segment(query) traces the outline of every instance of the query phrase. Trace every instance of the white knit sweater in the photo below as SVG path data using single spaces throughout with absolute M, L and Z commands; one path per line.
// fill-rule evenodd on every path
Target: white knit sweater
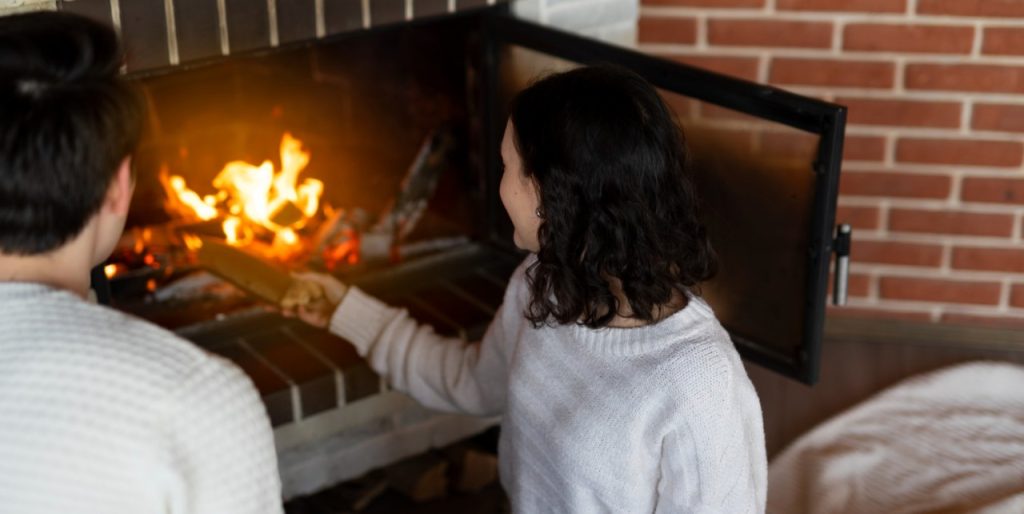
M 0 282 L 0 513 L 35 514 L 179 514 L 278 513 L 282 511 L 272 434 L 263 405 L 247 377 L 230 363 L 210 355 L 164 330 L 105 307 L 90 304 L 67 292 L 37 284 Z
M 389 378 L 393 387 L 407 392 L 429 408 L 486 415 L 503 414 L 499 454 L 501 478 L 516 513 L 763 513 L 765 504 L 766 462 L 760 403 L 732 343 L 705 302 L 694 296 L 686 308 L 654 325 L 639 328 L 594 330 L 575 325 L 533 328 L 523 315 L 529 296 L 524 276 L 526 261 L 512 276 L 503 304 L 480 344 L 468 345 L 436 335 L 431 328 L 417 324 L 404 310 L 391 308 L 352 287 L 331 319 L 331 330 L 353 342 L 376 370 Z

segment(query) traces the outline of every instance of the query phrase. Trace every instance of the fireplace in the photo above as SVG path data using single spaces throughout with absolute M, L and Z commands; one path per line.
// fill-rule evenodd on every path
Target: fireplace
M 135 161 L 139 184 L 125 237 L 111 261 L 94 275 L 102 295 L 116 307 L 151 320 L 236 363 L 252 378 L 264 401 L 275 431 L 286 497 L 306 493 L 388 462 L 479 432 L 497 421 L 433 413 L 386 386 L 345 341 L 281 316 L 267 306 L 289 268 L 327 271 L 409 312 L 441 333 L 471 341 L 480 336 L 500 302 L 506 281 L 523 256 L 511 246 L 511 227 L 498 199 L 498 150 L 508 100 L 532 75 L 581 63 L 610 62 L 633 69 L 659 87 L 682 120 L 694 158 L 693 168 L 714 243 L 722 259 L 722 275 L 703 290 L 745 357 L 801 381 L 815 381 L 833 239 L 833 227 L 845 110 L 841 107 L 514 20 L 501 5 L 353 32 L 181 66 L 151 69 L 135 74 L 150 107 L 149 126 Z M 258 183 L 257 209 L 237 198 Z

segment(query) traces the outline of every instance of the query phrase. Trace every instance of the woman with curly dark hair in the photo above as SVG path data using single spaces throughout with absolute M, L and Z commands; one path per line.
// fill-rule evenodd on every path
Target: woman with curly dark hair
M 311 323 L 326 327 L 353 342 L 377 372 L 430 408 L 484 415 L 503 414 L 499 454 L 501 479 L 516 513 L 660 512 L 763 513 L 767 465 L 759 401 L 729 337 L 695 289 L 715 273 L 715 258 L 697 213 L 697 201 L 686 171 L 687 153 L 674 118 L 653 87 L 639 76 L 614 67 L 583 67 L 542 79 L 517 95 L 501 148 L 504 172 L 499 193 L 513 224 L 515 245 L 532 253 L 510 279 L 503 304 L 480 344 L 445 339 L 359 290 L 316 276 L 307 276 L 325 286 L 324 302 L 303 303 L 290 294 L 284 305 Z

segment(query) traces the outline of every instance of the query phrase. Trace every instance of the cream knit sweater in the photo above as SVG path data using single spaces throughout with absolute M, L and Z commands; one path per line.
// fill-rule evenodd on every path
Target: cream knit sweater
M 166 331 L 113 310 L 88 303 L 70 293 L 36 284 L 0 282 L 0 514 L 185 514 L 280 513 L 282 509 L 272 434 L 263 405 L 247 377 L 231 364 L 210 355 Z
M 503 414 L 499 454 L 501 479 L 516 513 L 690 513 L 743 514 L 764 512 L 766 475 L 765 445 L 759 401 L 731 341 L 705 302 L 694 296 L 686 308 L 654 325 L 639 328 L 592 330 L 578 325 L 533 328 L 523 315 L 529 296 L 524 276 L 526 261 L 512 276 L 503 304 L 480 344 L 468 345 L 436 335 L 431 328 L 415 323 L 404 310 L 391 308 L 352 287 L 331 319 L 331 330 L 353 342 L 376 370 L 429 408 L 486 415 Z

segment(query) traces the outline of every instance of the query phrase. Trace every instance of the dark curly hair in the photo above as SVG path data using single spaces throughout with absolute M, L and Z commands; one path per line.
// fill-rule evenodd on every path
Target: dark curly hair
M 144 113 L 138 94 L 119 74 L 122 55 L 115 32 L 109 27 L 73 14 L 54 12 L 37 12 L 0 18 L 0 254 L 29 255 L 45 253 L 59 247 L 80 233 L 88 221 L 100 208 L 105 195 L 122 159 L 134 152 L 139 139 Z
M 519 93 L 512 103 L 511 119 L 516 147 L 522 159 L 525 174 L 533 178 L 539 188 L 542 215 L 537 260 L 526 272 L 532 296 L 525 315 L 534 325 L 578 323 L 594 328 L 606 326 L 619 311 L 619 302 L 610 288 L 610 278 L 618 279 L 635 318 L 653 323 L 658 307 L 670 303 L 676 291 L 683 293 L 715 275 L 716 259 L 704 226 L 698 216 L 697 199 L 687 171 L 688 155 L 681 128 L 652 85 L 634 73 L 615 67 L 603 65 L 580 68 L 545 77 Z

